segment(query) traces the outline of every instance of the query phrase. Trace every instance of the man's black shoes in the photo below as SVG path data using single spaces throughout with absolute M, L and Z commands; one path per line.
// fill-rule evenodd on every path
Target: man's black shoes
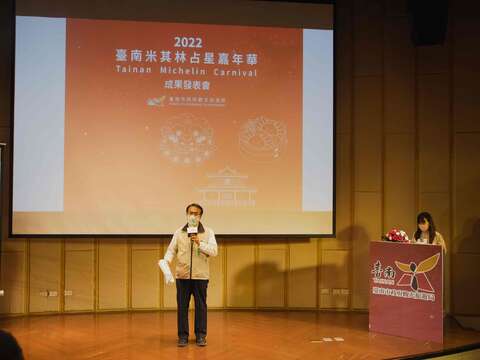
M 184 347 L 188 345 L 188 338 L 179 338 L 177 343 L 178 347 Z
M 206 338 L 204 337 L 198 337 L 196 340 L 196 344 L 197 346 L 201 346 L 202 347 L 207 345 Z
M 196 338 L 196 345 L 202 347 L 206 346 L 207 345 L 206 338 L 204 337 L 200 337 Z M 188 338 L 179 338 L 177 343 L 178 347 L 186 347 L 188 344 Z

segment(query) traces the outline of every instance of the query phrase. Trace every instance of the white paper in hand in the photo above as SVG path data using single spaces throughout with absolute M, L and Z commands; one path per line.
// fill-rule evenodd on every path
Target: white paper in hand
M 164 276 L 166 285 L 167 284 L 172 283 L 174 283 L 174 279 L 169 266 L 166 260 L 162 259 L 160 260 L 159 260 L 158 264 Z

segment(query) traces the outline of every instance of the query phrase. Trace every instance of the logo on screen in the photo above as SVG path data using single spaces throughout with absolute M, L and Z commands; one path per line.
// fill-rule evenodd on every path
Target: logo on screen
M 165 101 L 166 97 L 164 94 L 163 96 L 154 98 L 150 98 L 147 100 L 147 104 L 148 106 L 163 107 L 165 106 Z
M 422 261 L 418 265 L 414 262 L 406 263 L 395 261 L 397 268 L 403 272 L 403 273 L 400 279 L 397 283 L 397 286 L 410 286 L 412 290 L 417 291 L 423 291 L 427 292 L 434 293 L 435 291 L 430 281 L 427 276 L 427 273 L 434 269 L 437 265 L 440 257 L 440 253 L 438 253 Z

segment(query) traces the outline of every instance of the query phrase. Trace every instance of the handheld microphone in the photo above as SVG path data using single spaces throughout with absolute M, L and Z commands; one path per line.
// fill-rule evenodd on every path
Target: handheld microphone
M 193 235 L 197 235 L 198 233 L 198 227 L 194 226 L 188 226 L 187 229 L 187 233 L 189 238 L 193 236 Z

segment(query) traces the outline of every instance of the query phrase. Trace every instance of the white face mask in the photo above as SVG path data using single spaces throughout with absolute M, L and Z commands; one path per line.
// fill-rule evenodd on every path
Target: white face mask
M 188 215 L 187 218 L 188 225 L 194 227 L 198 226 L 199 220 L 199 216 L 193 215 Z

